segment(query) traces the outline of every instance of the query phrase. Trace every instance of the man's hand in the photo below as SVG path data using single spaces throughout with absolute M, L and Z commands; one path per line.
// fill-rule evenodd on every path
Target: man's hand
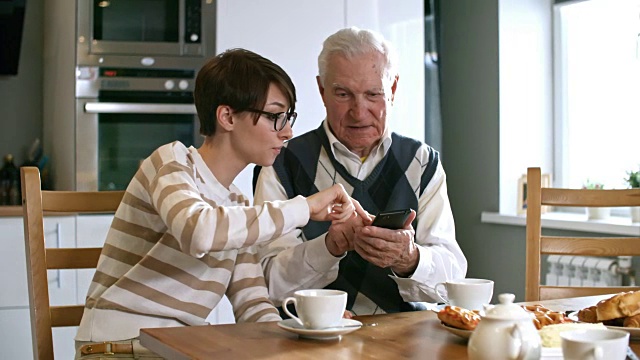
M 398 276 L 409 276 L 414 272 L 418 264 L 419 258 L 419 252 L 417 246 L 414 241 L 415 231 L 410 224 L 416 218 L 416 213 L 413 209 L 411 214 L 405 223 L 403 229 L 393 230 L 372 226 L 366 226 L 356 229 L 356 233 L 354 239 L 354 249 L 366 260 L 382 268 L 390 267 Z
M 350 219 L 344 222 L 333 222 L 329 229 L 325 238 L 325 243 L 328 250 L 335 257 L 342 256 L 346 252 L 354 249 L 353 243 L 356 232 L 356 230 L 360 228 L 365 224 L 362 220 L 367 221 L 363 217 L 354 215 Z

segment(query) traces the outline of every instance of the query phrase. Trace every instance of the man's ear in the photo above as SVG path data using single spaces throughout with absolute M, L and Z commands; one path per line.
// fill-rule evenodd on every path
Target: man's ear
M 399 75 L 396 75 L 393 82 L 391 89 L 391 101 L 392 105 L 395 97 L 395 93 L 397 88 L 397 86 L 399 79 Z
M 233 129 L 234 124 L 233 113 L 233 109 L 226 105 L 219 105 L 216 110 L 216 120 L 219 127 L 224 130 L 229 131 Z
M 323 99 L 324 97 L 324 90 L 325 90 L 321 82 L 320 76 L 316 76 L 317 83 L 319 91 L 320 94 Z

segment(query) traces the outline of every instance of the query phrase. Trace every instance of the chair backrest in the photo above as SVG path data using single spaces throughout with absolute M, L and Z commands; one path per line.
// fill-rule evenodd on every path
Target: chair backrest
M 526 276 L 525 301 L 532 301 L 570 297 L 606 294 L 640 289 L 636 287 L 625 286 L 619 287 L 585 287 L 553 286 L 541 285 L 541 267 L 542 255 L 572 255 L 610 257 L 623 256 L 640 256 L 640 235 L 636 237 L 614 237 L 542 236 L 541 225 L 541 208 L 545 205 L 557 207 L 627 207 L 640 206 L 640 189 L 610 190 L 548 188 L 541 188 L 541 173 L 540 168 L 529 168 L 527 174 L 527 203 L 526 226 Z
M 114 213 L 124 195 L 124 191 L 88 192 L 62 191 L 42 191 L 38 167 L 21 167 L 21 177 L 23 204 L 23 213 L 29 298 L 34 357 L 36 359 L 53 359 L 52 327 L 75 326 L 79 325 L 83 313 L 84 305 L 59 306 L 50 306 L 47 273 L 48 269 L 75 269 L 96 268 L 102 248 L 45 248 L 43 220 L 44 213 L 64 213 L 68 214 L 91 213 Z

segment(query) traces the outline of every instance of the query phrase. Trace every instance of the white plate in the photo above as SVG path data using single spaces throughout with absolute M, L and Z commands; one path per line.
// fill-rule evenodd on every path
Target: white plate
M 340 338 L 341 335 L 349 333 L 359 329 L 362 325 L 362 323 L 356 320 L 350 319 L 342 319 L 339 325 L 335 327 L 324 329 L 308 329 L 304 328 L 293 319 L 287 319 L 278 322 L 278 326 L 285 330 L 298 334 L 300 337 L 304 338 L 320 340 L 330 340 Z
M 612 329 L 620 330 L 628 332 L 630 335 L 630 339 L 640 339 L 640 328 L 619 327 L 617 327 L 619 326 L 606 326 L 607 328 Z
M 429 304 L 428 306 L 427 304 L 427 309 L 433 311 L 433 312 L 438 313 L 448 305 L 449 304 Z M 481 310 L 477 312 L 477 313 L 482 316 L 484 315 L 484 310 Z
M 606 327 L 610 329 L 621 330 L 629 333 L 630 335 L 630 339 L 640 339 L 640 328 L 621 327 L 617 326 L 611 326 L 605 325 Z M 578 311 L 576 311 L 567 315 L 568 318 L 574 321 L 579 322 L 580 322 L 577 315 Z
M 556 347 L 552 348 L 542 347 L 541 350 L 541 359 L 539 360 L 562 360 L 563 358 L 562 350 L 560 347 Z
M 452 333 L 459 336 L 464 338 L 467 339 L 470 337 L 473 332 L 472 330 L 467 330 L 451 327 L 441 322 L 440 324 L 443 328 Z
M 554 348 L 549 348 L 541 347 L 541 360 L 563 360 L 562 350 L 560 347 Z M 439 324 L 445 329 L 450 332 L 468 340 L 473 332 L 472 330 L 465 330 L 452 327 L 448 326 L 443 323 Z

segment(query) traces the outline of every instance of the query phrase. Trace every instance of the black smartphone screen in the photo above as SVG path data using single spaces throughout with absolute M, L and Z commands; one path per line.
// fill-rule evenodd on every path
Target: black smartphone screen
M 374 226 L 376 226 L 391 229 L 400 229 L 404 227 L 404 224 L 408 217 L 411 211 L 410 209 L 404 209 L 400 210 L 397 210 L 381 212 L 376 216 L 372 224 Z

